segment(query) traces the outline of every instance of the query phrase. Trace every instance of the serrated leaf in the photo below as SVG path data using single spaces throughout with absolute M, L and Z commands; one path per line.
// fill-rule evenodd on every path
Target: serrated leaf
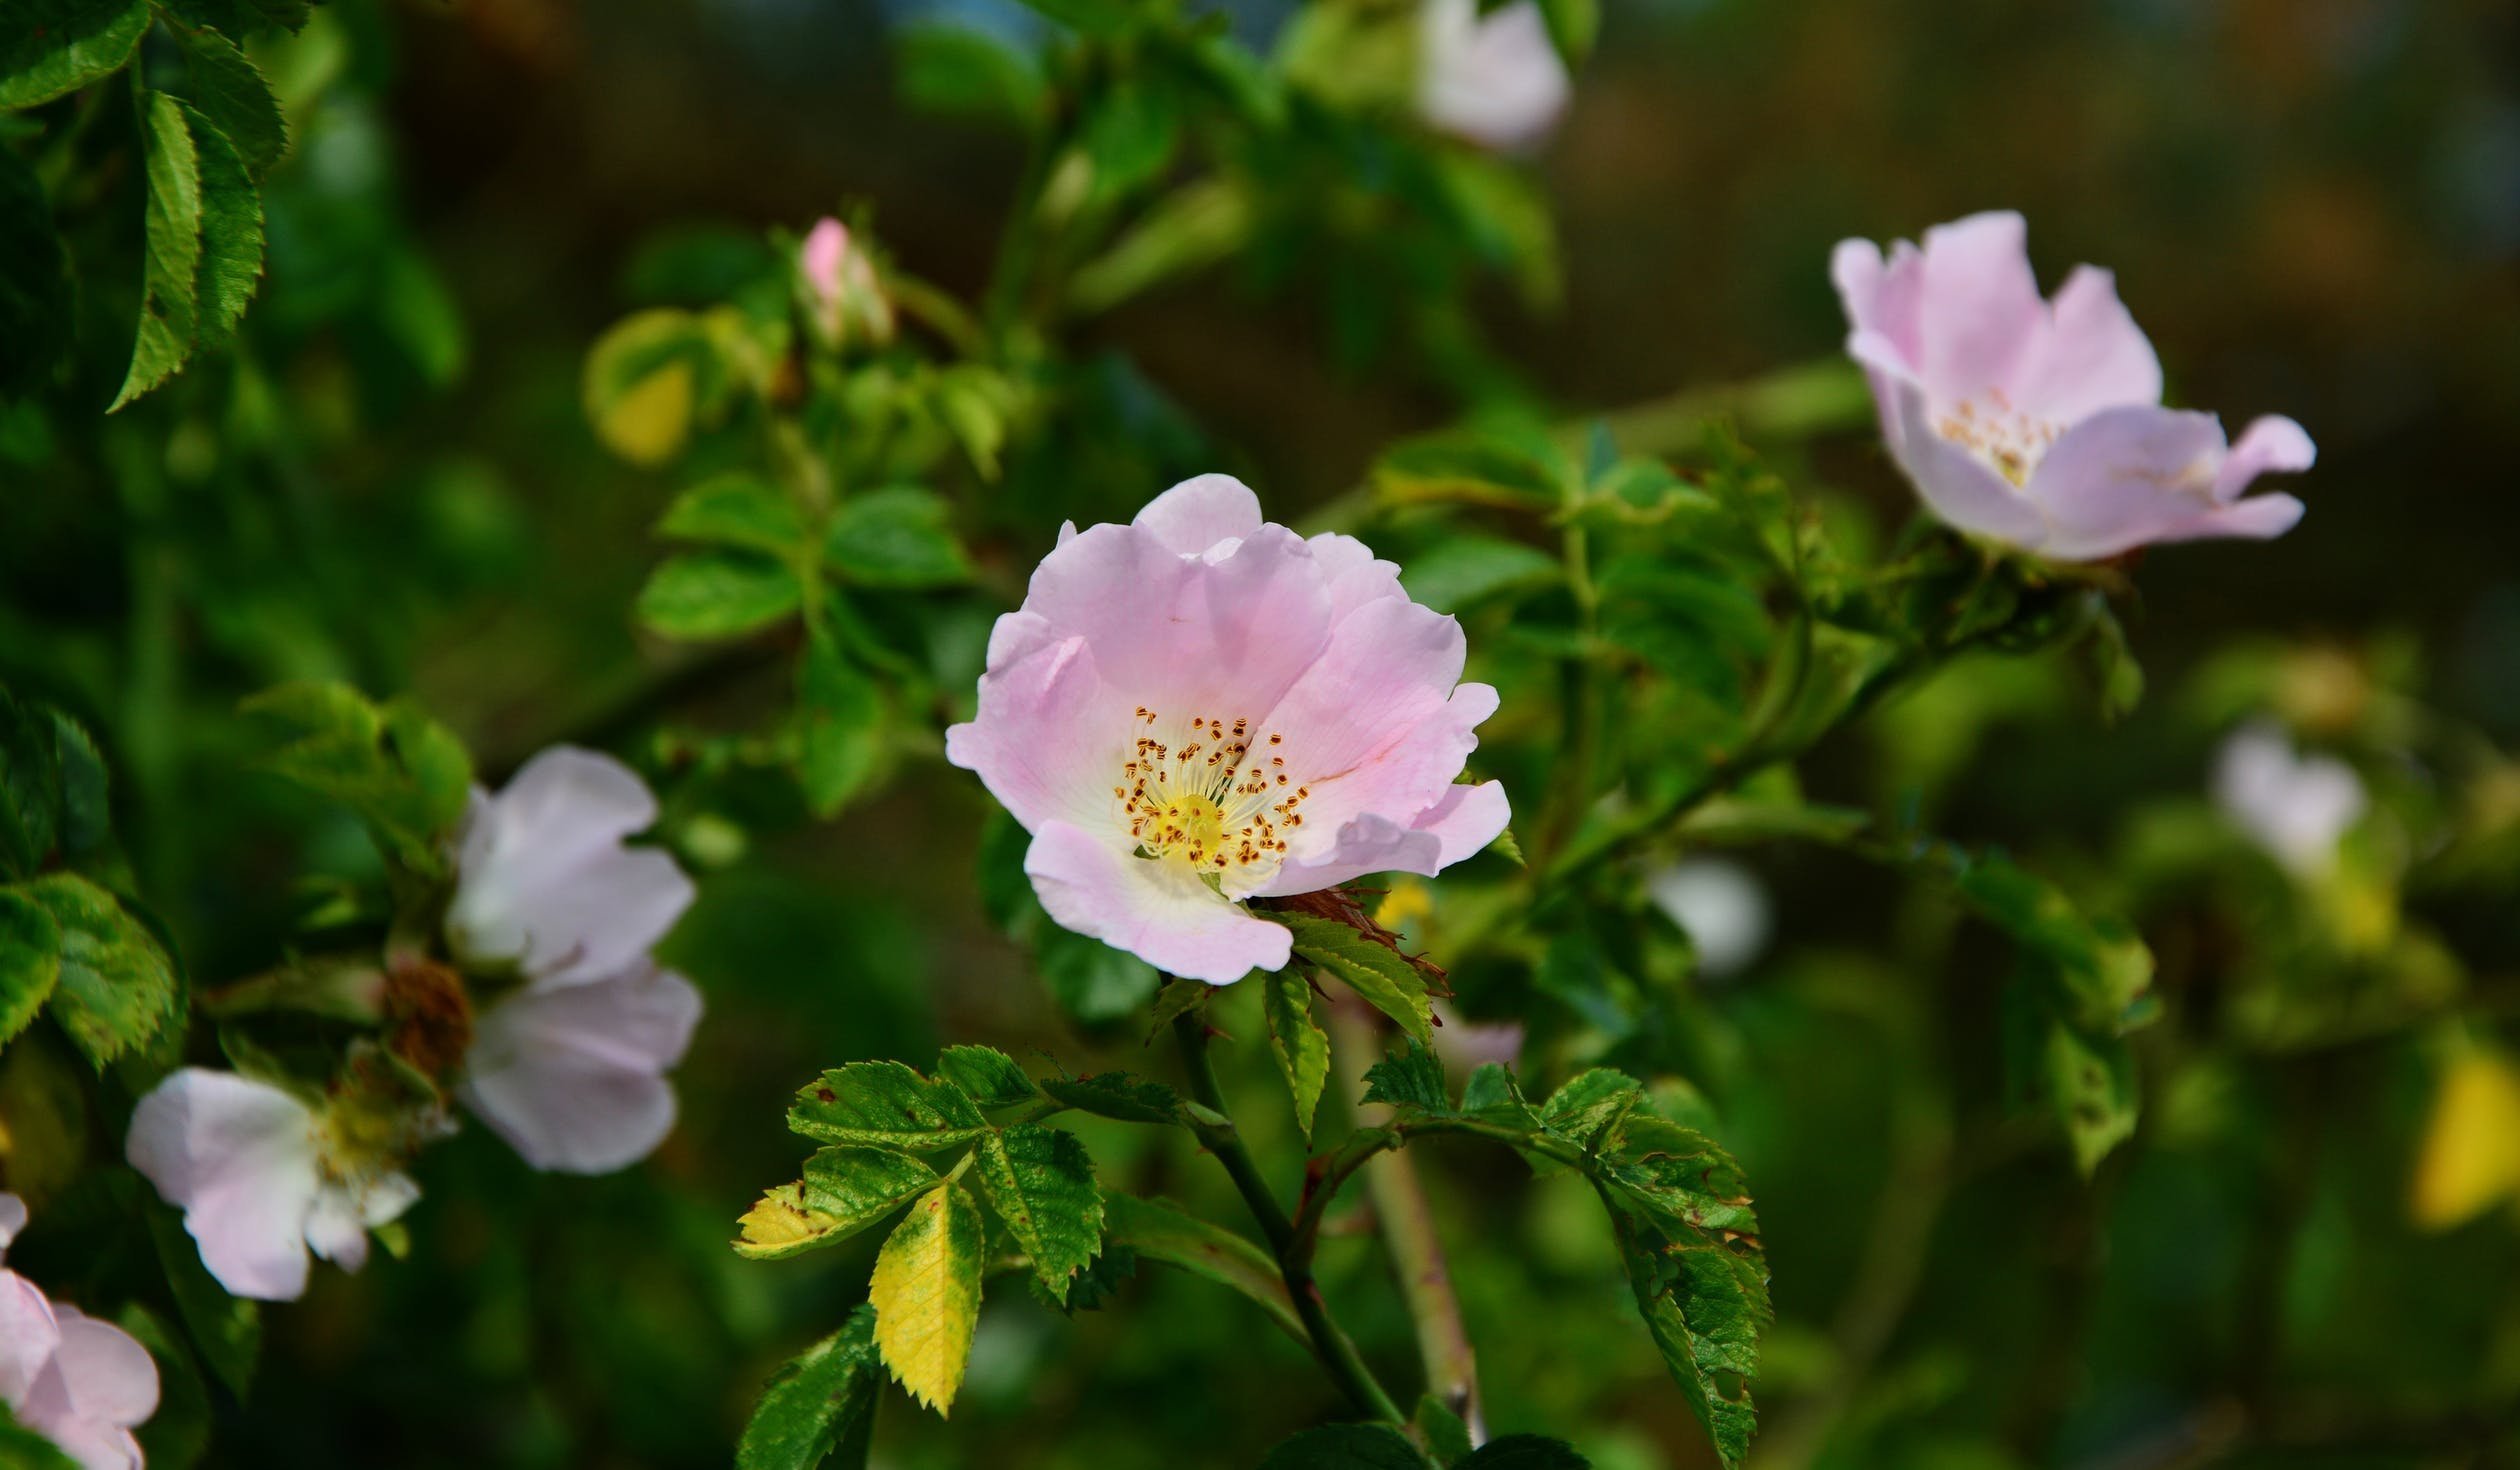
M 1646 1099 L 1643 1088 L 1635 1079 L 1612 1068 L 1595 1068 L 1570 1079 L 1540 1107 L 1539 1114 L 1543 1126 L 1588 1148 Z
M 252 180 L 257 181 L 287 152 L 289 137 L 286 122 L 267 81 L 243 51 L 216 30 L 173 28 L 188 58 L 193 106 L 232 144 Z
M 843 1470 L 863 1467 L 880 1383 L 880 1360 L 874 1341 L 876 1314 L 871 1304 L 860 1304 L 842 1328 L 783 1365 L 765 1387 L 737 1446 L 737 1470 L 809 1470 L 828 1465 Z
M 1318 1103 L 1326 1084 L 1329 1067 L 1329 1040 L 1312 1014 L 1313 990 L 1307 978 L 1293 967 L 1264 975 L 1264 1010 L 1273 1055 L 1287 1081 L 1300 1129 L 1308 1141 L 1311 1136 Z
M 420 873 L 435 875 L 445 868 L 445 841 L 463 819 L 471 789 L 472 763 L 460 740 L 406 698 L 377 705 L 356 690 L 339 683 L 308 681 L 277 686 L 243 701 L 241 712 L 276 727 L 286 740 L 264 763 L 274 772 L 355 811 L 388 857 Z
M 1543 1126 L 1539 1116 L 1523 1095 L 1510 1069 L 1501 1063 L 1491 1062 L 1478 1066 L 1465 1082 L 1459 1106 L 1463 1114 L 1522 1128 L 1538 1129 Z
M 1126 1248 L 1142 1258 L 1181 1269 L 1233 1290 L 1261 1307 L 1295 1342 L 1310 1343 L 1305 1328 L 1294 1310 L 1276 1264 L 1261 1247 L 1246 1238 L 1162 1202 L 1113 1192 L 1105 1197 L 1107 1251 Z
M 1292 930 L 1295 956 L 1338 979 L 1386 1015 L 1421 1045 L 1432 1047 L 1432 1009 L 1424 973 L 1399 953 L 1347 925 L 1307 915 L 1279 913 L 1269 916 Z
M 955 1087 L 923 1077 L 898 1061 L 855 1062 L 827 1072 L 797 1093 L 788 1113 L 788 1127 L 801 1135 L 826 1142 L 871 1145 L 925 1154 L 969 1143 L 989 1129 L 973 1102 Z
M 824 548 L 828 562 L 852 582 L 875 587 L 918 589 L 954 585 L 968 580 L 972 571 L 951 528 L 951 507 L 935 492 L 912 485 L 879 489 L 843 502 L 831 522 Z
M 684 490 L 668 507 L 656 526 L 657 534 L 674 539 L 738 547 L 784 555 L 803 543 L 807 534 L 803 520 L 791 498 L 765 480 L 746 472 L 732 472 L 712 477 Z
M 139 1204 L 157 1259 L 190 1339 L 215 1376 L 240 1400 L 250 1392 L 262 1338 L 258 1302 L 230 1296 L 202 1263 L 199 1247 L 186 1232 L 181 1214 L 151 1196 Z
M 45 909 L 59 931 L 59 970 L 48 1004 L 53 1017 L 98 1070 L 153 1037 L 181 1015 L 182 994 L 173 964 L 155 936 L 110 893 L 77 874 L 55 873 L 21 885 L 15 892 Z
M 146 0 L 17 0 L 0 32 L 0 111 L 29 108 L 66 94 L 121 69 L 129 61 L 151 18 Z
M 1012 1058 L 993 1048 L 975 1045 L 959 1045 L 946 1048 L 939 1057 L 937 1077 L 958 1087 L 980 1108 L 991 1109 L 1031 1101 L 1041 1095 L 1033 1081 Z
M 104 851 L 112 840 L 109 776 L 102 755 L 87 732 L 68 716 L 56 710 L 51 712 L 58 755 L 60 807 L 57 841 L 64 860 L 74 863 Z
M 1668 1233 L 1643 1217 L 1615 1207 L 1612 1211 L 1615 1236 L 1637 1305 L 1674 1381 L 1708 1435 L 1725 1470 L 1735 1470 L 1744 1463 L 1756 1418 L 1748 1386 L 1756 1374 L 1758 1334 L 1774 1319 L 1767 1297 L 1764 1266 L 1755 1250 L 1740 1249 L 1716 1236 L 1690 1232 Z
M 0 1044 L 5 1044 L 29 1024 L 52 993 L 59 976 L 62 936 L 47 907 L 19 890 L 0 888 Z
M 800 658 L 796 715 L 798 726 L 797 776 L 814 814 L 827 819 L 837 814 L 874 774 L 882 752 L 887 708 L 882 688 L 868 672 L 849 661 L 825 629 L 814 630 Z
M 876 1315 L 874 1335 L 884 1363 L 908 1392 L 943 1416 L 948 1414 L 966 1369 L 981 1293 L 984 1229 L 978 1207 L 960 1188 L 947 1182 L 918 1199 L 881 1248 L 870 1283 L 870 1301 Z
M 1304 1430 L 1274 1447 L 1260 1463 L 1260 1470 L 1427 1470 L 1429 1461 L 1399 1432 L 1383 1425 L 1335 1424 Z
M 203 212 L 199 153 L 182 103 L 164 94 L 150 94 L 141 106 L 146 190 L 143 292 L 132 361 L 111 409 L 119 409 L 180 370 L 190 355 L 198 335 L 198 286 L 203 247 Z
M 783 1259 L 847 1239 L 878 1222 L 939 1182 L 935 1172 L 914 1156 L 866 1146 L 837 1146 L 821 1149 L 807 1161 L 799 1181 L 770 1190 L 739 1221 L 739 1238 L 732 1244 L 737 1253 L 753 1259 Z
M 1041 1091 L 1073 1109 L 1123 1121 L 1158 1124 L 1182 1123 L 1186 1107 L 1180 1096 L 1168 1086 L 1120 1070 L 1078 1078 L 1044 1078 L 1037 1083 Z
M 1412 1043 L 1403 1050 L 1376 1063 L 1365 1072 L 1366 1091 L 1362 1100 L 1444 1117 L 1454 1113 L 1439 1060 L 1429 1048 Z
M 264 243 L 261 202 L 247 164 L 234 145 L 196 110 L 188 106 L 183 110 L 196 144 L 201 206 L 201 251 L 196 288 L 196 350 L 211 350 L 230 341 L 261 281 Z
M 988 1201 L 1030 1260 L 1040 1284 L 1063 1303 L 1072 1278 L 1102 1249 L 1103 1201 L 1090 1158 L 1082 1142 L 1066 1131 L 1035 1125 L 1019 1125 L 982 1137 L 974 1156 L 974 1172 Z
M 1617 1126 L 1614 1143 L 1600 1162 L 1600 1176 L 1617 1186 L 1629 1202 L 1668 1226 L 1685 1226 L 1696 1230 L 1754 1236 L 1758 1228 L 1742 1170 L 1723 1149 L 1697 1131 L 1646 1112 L 1629 1112 Z
M 1455 1463 L 1454 1470 L 1589 1470 L 1590 1462 L 1563 1441 L 1530 1434 L 1515 1434 L 1496 1439 Z
M 0 874 L 25 876 L 41 868 L 59 844 L 62 810 L 60 747 L 57 730 L 48 710 L 33 701 L 22 701 L 0 688 Z
M 801 605 L 802 592 L 793 569 L 774 558 L 749 551 L 725 549 L 676 554 L 658 566 L 638 595 L 634 608 L 640 621 L 654 631 L 679 640 L 703 640 L 733 637 L 754 632 L 794 615 Z
M 1412 1419 L 1415 1432 L 1439 1464 L 1450 1465 L 1468 1456 L 1473 1451 L 1470 1431 L 1461 1416 L 1432 1393 L 1419 1396 Z

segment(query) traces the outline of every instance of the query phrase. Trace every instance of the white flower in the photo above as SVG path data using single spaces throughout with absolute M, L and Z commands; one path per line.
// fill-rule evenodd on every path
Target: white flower
M 464 1102 L 536 1169 L 592 1174 L 623 1168 L 650 1153 L 670 1131 L 676 1116 L 675 1096 L 663 1073 L 681 1059 L 702 1010 L 699 994 L 687 980 L 642 959 L 613 977 L 567 985 L 536 984 L 492 1004 L 480 1018 L 459 1092 Z
M 139 1102 L 127 1140 L 128 1161 L 184 1212 L 187 1231 L 198 1241 L 206 1268 L 235 1296 L 288 1301 L 304 1293 L 309 1269 L 308 1249 L 355 1272 L 367 1259 L 367 1230 L 398 1218 L 419 1196 L 415 1183 L 390 1165 L 386 1148 L 361 1142 L 356 1120 L 317 1110 L 277 1087 L 230 1073 L 188 1067 L 174 1073 Z
M 538 984 L 565 985 L 605 981 L 637 962 L 676 922 L 695 896 L 692 883 L 663 850 L 625 847 L 624 839 L 654 824 L 658 804 L 635 773 L 611 757 L 572 747 L 556 747 L 534 756 L 498 796 L 476 789 L 457 851 L 457 892 L 446 918 L 447 939 L 459 958 L 473 965 L 513 965 Z
M 1516 0 L 1482 17 L 1477 0 L 1424 0 L 1418 99 L 1419 111 L 1430 125 L 1495 150 L 1518 150 L 1537 144 L 1553 129 L 1570 96 L 1571 82 L 1535 0 Z
M 88 1470 L 142 1470 L 143 1455 L 130 1429 L 148 1419 L 158 1404 L 159 1382 L 155 1363 L 141 1344 L 117 1327 L 89 1318 L 70 1305 L 53 1302 L 23 1277 L 0 1266 L 0 1400 L 20 1424 L 44 1436 Z M 15 1195 L 0 1194 L 0 1257 L 26 1220 L 26 1208 Z
M 2220 748 L 2213 777 L 2214 800 L 2232 822 L 2296 876 L 2313 877 L 2332 865 L 2343 837 L 2367 810 L 2369 798 L 2353 768 L 2330 755 L 2299 756 L 2285 732 L 2267 721 L 2255 721 L 2234 732 Z
M 1645 880 L 1650 899 L 1689 934 L 1697 953 L 1700 972 L 1713 980 L 1741 973 L 1767 947 L 1774 923 L 1767 893 L 1754 874 L 1734 861 L 1697 857 L 1660 870 Z

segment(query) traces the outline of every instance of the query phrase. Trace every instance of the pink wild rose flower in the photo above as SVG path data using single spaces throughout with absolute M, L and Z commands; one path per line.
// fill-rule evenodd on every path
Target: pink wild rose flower
M 0 1399 L 16 1422 L 48 1439 L 85 1470 L 142 1470 L 143 1454 L 131 1431 L 156 1412 L 160 1388 L 156 1365 L 144 1347 L 120 1328 L 85 1316 L 73 1306 L 52 1301 L 29 1281 L 0 1264 Z M 0 1258 L 25 1223 L 28 1212 L 16 1195 L 0 1193 Z
M 1831 271 L 1851 324 L 1847 351 L 1867 370 L 1890 453 L 1936 515 L 1954 528 L 2062 562 L 2094 561 L 2150 544 L 2216 537 L 2273 538 L 2294 526 L 2304 507 L 2290 494 L 2241 497 L 2259 474 L 2309 469 L 2315 448 L 2300 425 L 2279 415 L 2258 418 L 2231 444 L 2216 416 L 2162 407 L 2162 374 L 2151 345 L 2118 300 L 2110 272 L 2077 266 L 2052 300 L 2042 300 L 2027 257 L 2022 216 L 1982 213 L 1927 231 L 1922 248 L 1897 241 L 1886 260 L 1871 241 L 1847 240 L 1836 248 Z
M 666 1073 L 682 1059 L 703 1006 L 691 982 L 654 964 L 648 952 L 693 902 L 694 886 L 666 851 L 625 844 L 659 815 L 655 799 L 635 772 L 607 755 L 557 746 L 532 758 L 497 796 L 477 790 L 457 852 L 457 891 L 446 920 L 450 947 L 478 967 L 520 970 L 525 983 L 488 1004 L 480 1015 L 458 1092 L 465 1104 L 537 1169 L 592 1174 L 623 1168 L 650 1153 L 673 1127 L 677 1103 Z
M 1422 45 L 1418 87 L 1418 110 L 1429 125 L 1493 150 L 1513 152 L 1537 147 L 1554 128 L 1572 94 L 1569 73 L 1550 38 L 1539 6 L 1532 0 L 1516 0 L 1483 15 L 1477 0 L 1425 0 L 1421 10 Z
M 1498 696 L 1489 685 L 1460 683 L 1467 645 L 1457 621 L 1410 600 L 1391 565 L 1343 534 L 1309 538 L 1264 520 L 1255 494 L 1230 476 L 1206 475 L 1171 488 L 1128 523 L 1067 531 L 1033 574 L 1025 604 L 996 623 L 973 721 L 948 730 L 948 760 L 974 772 L 1032 835 L 1024 867 L 1051 918 L 1177 975 L 1222 985 L 1290 960 L 1289 930 L 1247 912 L 1245 900 L 1304 894 L 1381 871 L 1432 874 L 1485 848 L 1510 815 L 1501 785 L 1455 783 Z

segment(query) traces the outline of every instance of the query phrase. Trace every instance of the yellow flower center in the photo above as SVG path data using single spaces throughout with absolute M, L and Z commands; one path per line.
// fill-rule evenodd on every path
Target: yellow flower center
M 2003 390 L 1989 388 L 1984 405 L 1966 398 L 1937 420 L 1934 428 L 1941 437 L 1973 453 L 2017 488 L 2023 487 L 2061 431 L 2058 425 L 2034 418 L 2013 408 Z
M 1139 705 L 1133 715 L 1141 731 L 1123 763 L 1112 795 L 1142 858 L 1179 864 L 1201 875 L 1257 883 L 1276 871 L 1288 850 L 1287 834 L 1302 824 L 1300 808 L 1309 792 L 1288 774 L 1282 733 L 1257 731 L 1248 718 L 1223 719 L 1194 714 L 1184 729 L 1169 728 L 1157 710 Z

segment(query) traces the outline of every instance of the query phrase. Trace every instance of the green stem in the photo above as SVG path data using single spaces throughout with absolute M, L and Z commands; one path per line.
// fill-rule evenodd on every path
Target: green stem
M 1238 1133 L 1229 1126 L 1195 1125 L 1202 1142 L 1224 1167 L 1274 1250 L 1290 1299 L 1326 1372 L 1362 1414 L 1397 1426 L 1407 1421 L 1376 1379 L 1354 1345 L 1331 1318 L 1310 1269 L 1308 1253 L 1299 1257 L 1293 1250 L 1297 1239 L 1293 1222 L 1267 1184 Z M 1194 1098 L 1220 1117 L 1231 1117 L 1208 1052 L 1208 1032 L 1203 1018 L 1183 1014 L 1172 1022 Z

